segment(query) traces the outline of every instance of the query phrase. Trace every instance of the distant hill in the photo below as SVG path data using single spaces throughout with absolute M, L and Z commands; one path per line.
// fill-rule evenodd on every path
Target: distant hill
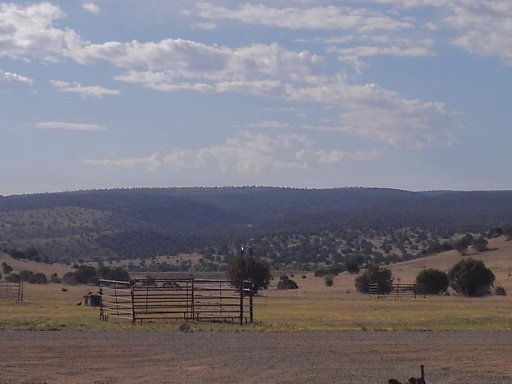
M 464 192 L 449 191 L 417 192 L 376 188 L 349 188 L 320 190 L 264 187 L 223 187 L 219 188 L 147 188 L 83 191 L 26 195 L 0 196 L 0 249 L 21 248 L 32 246 L 53 261 L 117 259 L 125 259 L 197 251 L 202 253 L 208 248 L 212 254 L 224 254 L 227 248 L 256 239 L 269 239 L 273 236 L 288 236 L 288 245 L 297 248 L 305 245 L 299 235 L 312 235 L 326 232 L 337 233 L 373 229 L 373 237 L 405 228 L 415 228 L 447 238 L 456 233 L 485 231 L 493 226 L 512 226 L 512 191 L 486 191 Z M 292 239 L 300 244 L 291 244 Z

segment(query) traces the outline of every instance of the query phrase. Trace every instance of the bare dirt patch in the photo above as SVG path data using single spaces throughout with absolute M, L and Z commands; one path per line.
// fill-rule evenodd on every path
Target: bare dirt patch
M 512 331 L 419 332 L 197 332 L 193 333 L 121 331 L 117 332 L 71 331 L 50 332 L 0 331 L 0 384 L 85 383 L 103 384 L 160 383 L 246 383 L 294 383 L 340 383 L 347 384 L 386 383 L 390 377 L 404 381 L 412 375 L 418 376 L 420 363 L 426 365 L 426 382 L 440 384 L 503 384 L 512 382 Z

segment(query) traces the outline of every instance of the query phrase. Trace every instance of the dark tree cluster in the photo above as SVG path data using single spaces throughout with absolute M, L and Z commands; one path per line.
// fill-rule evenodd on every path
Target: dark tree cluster
M 27 282 L 31 284 L 47 284 L 48 282 L 47 276 L 43 273 L 34 273 L 33 271 L 23 270 L 18 273 L 12 273 L 6 276 L 6 280 L 10 282 L 21 282 L 19 281 Z
M 130 277 L 128 272 L 122 268 L 118 267 L 112 269 L 107 267 L 102 266 L 97 269 L 95 267 L 86 265 L 79 265 L 75 271 L 66 273 L 62 278 L 62 282 L 70 285 L 81 284 L 98 284 L 99 279 L 103 279 L 121 281 L 130 281 Z

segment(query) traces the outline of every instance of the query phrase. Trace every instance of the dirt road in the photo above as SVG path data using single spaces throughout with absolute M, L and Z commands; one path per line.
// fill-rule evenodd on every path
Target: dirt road
M 427 384 L 512 384 L 512 332 L 503 331 L 451 332 L 301 332 L 293 333 L 253 332 L 124 332 L 60 331 L 54 332 L 0 331 L 0 383 L 61 384 L 89 383 L 100 384 L 178 383 L 182 384 L 197 383 L 242 383 L 246 384 L 303 383 L 386 384 L 391 377 L 404 382 L 411 376 L 420 376 L 420 364 L 425 364 Z

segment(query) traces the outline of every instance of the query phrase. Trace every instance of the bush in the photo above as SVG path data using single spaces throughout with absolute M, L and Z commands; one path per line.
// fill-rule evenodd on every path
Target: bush
M 314 276 L 317 277 L 323 277 L 327 275 L 335 275 L 335 276 L 345 271 L 345 267 L 342 265 L 337 263 L 330 266 L 321 268 L 315 271 Z
M 435 295 L 446 292 L 447 288 L 448 290 L 449 282 L 448 277 L 446 273 L 439 270 L 433 269 L 427 269 L 422 271 L 417 275 L 416 280 L 416 285 L 421 288 L 421 293 Z
M 370 283 L 378 283 L 379 289 L 379 294 L 389 294 L 392 290 L 393 277 L 391 272 L 389 269 L 376 266 L 371 266 L 361 275 L 357 277 L 355 282 L 355 286 L 358 291 L 362 293 L 369 293 Z
M 98 278 L 96 270 L 94 267 L 85 265 L 79 265 L 74 273 L 76 280 L 78 284 L 97 284 L 98 282 Z
M 65 284 L 70 285 L 74 285 L 78 284 L 78 280 L 77 279 L 75 273 L 71 272 L 66 272 L 62 278 L 62 282 Z
M 481 236 L 473 240 L 472 245 L 475 250 L 479 252 L 482 252 L 488 250 L 488 241 L 483 237 Z
M 13 270 L 13 268 L 9 265 L 7 263 L 3 262 L 2 264 L 2 268 L 4 273 L 7 274 L 11 273 Z
M 506 290 L 503 286 L 497 286 L 495 289 L 495 295 L 500 296 L 505 296 L 507 295 Z
M 278 284 L 277 285 L 277 289 L 282 290 L 293 289 L 297 289 L 298 287 L 297 283 L 294 280 L 290 279 L 286 276 L 281 276 L 281 278 Z
M 324 278 L 324 282 L 327 287 L 332 287 L 334 283 L 334 279 L 332 275 L 326 275 Z
M 12 274 L 5 276 L 5 280 L 8 282 L 15 283 L 21 282 L 20 277 L 18 274 L 14 273 L 15 274 Z
M 456 292 L 466 296 L 475 297 L 489 294 L 490 288 L 494 282 L 495 277 L 492 271 L 486 267 L 483 261 L 471 259 L 462 260 L 452 267 L 448 274 L 450 285 Z
M 46 275 L 42 273 L 35 273 L 32 271 L 24 270 L 20 272 L 18 276 L 20 281 L 24 281 L 33 284 L 47 284 L 48 282 Z
M 346 263 L 345 269 L 346 267 L 346 271 L 347 271 L 352 274 L 355 274 L 359 273 L 360 269 L 359 264 L 356 262 L 358 261 L 350 260 Z
M 122 268 L 121 267 L 117 267 L 113 269 L 111 269 L 107 267 L 100 267 L 98 271 L 98 276 L 103 279 L 121 281 L 130 281 L 130 276 L 128 272 Z
M 236 289 L 240 289 L 240 282 L 243 276 L 243 280 L 252 278 L 253 282 L 253 292 L 256 293 L 261 289 L 266 289 L 270 283 L 271 275 L 271 270 L 270 263 L 262 259 L 254 258 L 243 258 L 243 269 L 241 265 L 242 262 L 240 257 L 235 257 L 231 263 L 228 266 L 226 273 L 227 277 Z

